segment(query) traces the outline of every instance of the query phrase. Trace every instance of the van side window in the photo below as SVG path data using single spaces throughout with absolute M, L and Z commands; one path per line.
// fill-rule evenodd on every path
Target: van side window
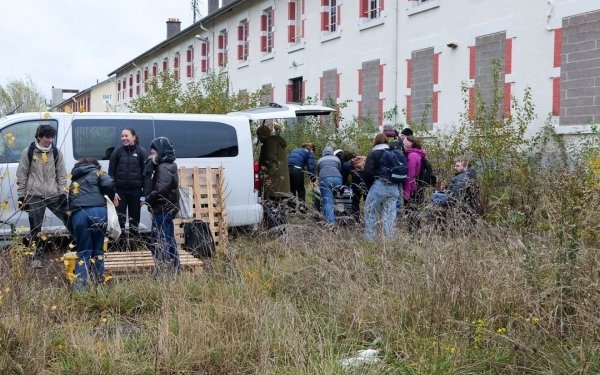
M 169 138 L 173 142 L 175 149 L 175 156 L 178 158 L 204 158 L 227 157 L 234 157 L 238 155 L 238 145 L 237 134 L 235 128 L 225 123 L 204 121 L 168 120 L 155 120 L 154 123 L 156 131 L 156 136 L 164 136 Z
M 73 156 L 76 161 L 84 157 L 93 157 L 99 160 L 109 160 L 110 154 L 115 147 L 121 145 L 120 139 L 121 129 L 128 127 L 134 129 L 140 140 L 140 145 L 148 151 L 149 145 L 154 137 L 154 131 L 151 119 L 75 119 L 72 123 L 73 151 Z
M 1 137 L 0 142 L 0 162 L 5 163 L 18 163 L 20 159 L 22 151 L 32 143 L 35 139 L 35 134 L 39 125 L 50 125 L 57 129 L 57 121 L 53 120 L 35 120 L 31 121 L 25 121 L 13 124 L 3 129 L 0 133 Z M 60 148 L 62 143 L 61 140 L 54 139 L 54 144 Z

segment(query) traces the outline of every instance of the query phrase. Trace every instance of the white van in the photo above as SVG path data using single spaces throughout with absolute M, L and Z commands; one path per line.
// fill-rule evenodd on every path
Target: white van
M 63 153 L 68 174 L 79 159 L 86 156 L 97 158 L 104 169 L 108 171 L 108 160 L 112 148 L 120 145 L 120 132 L 124 127 L 134 128 L 140 139 L 140 145 L 148 150 L 150 142 L 157 136 L 166 136 L 174 143 L 177 166 L 182 167 L 224 167 L 228 225 L 233 227 L 258 224 L 262 219 L 263 213 L 256 190 L 251 131 L 249 121 L 276 118 L 291 118 L 297 115 L 320 114 L 329 114 L 333 109 L 325 107 L 280 106 L 273 104 L 268 107 L 226 115 L 188 114 L 89 113 L 23 113 L 0 118 L 0 241 L 8 240 L 16 229 L 29 230 L 27 213 L 17 210 L 16 171 L 22 151 L 33 141 L 37 127 L 43 124 L 50 125 L 57 129 L 56 145 Z M 42 230 L 51 234 L 65 234 L 66 230 L 60 221 L 48 209 Z M 147 210 L 142 210 L 140 230 L 149 230 L 150 218 Z M 275 112 L 280 113 L 273 118 Z

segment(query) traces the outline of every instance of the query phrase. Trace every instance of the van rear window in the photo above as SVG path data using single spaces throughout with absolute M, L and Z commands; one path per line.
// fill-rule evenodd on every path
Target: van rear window
M 156 136 L 164 136 L 168 138 L 173 142 L 175 149 L 175 154 L 177 158 L 202 158 L 225 157 L 234 157 L 238 155 L 238 145 L 237 136 L 235 128 L 230 125 L 218 122 L 176 120 L 154 120 Z

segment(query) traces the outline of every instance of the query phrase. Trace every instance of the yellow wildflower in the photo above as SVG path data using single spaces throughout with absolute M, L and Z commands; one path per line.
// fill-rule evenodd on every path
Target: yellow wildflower
M 0 205 L 2 211 L 8 211 L 9 207 L 9 202 L 6 200 L 5 200 L 1 202 Z
M 63 350 L 64 349 L 64 345 L 62 344 L 58 344 L 57 347 L 59 350 Z
M 536 324 L 540 322 L 540 318 L 536 316 L 535 316 L 531 318 L 532 323 Z
M 109 275 L 104 274 L 106 275 L 102 276 L 104 277 L 104 281 L 105 283 L 113 279 L 113 276 Z
M 51 308 L 51 310 L 55 311 L 57 309 L 57 305 L 52 305 Z
M 505 334 L 506 332 L 506 328 L 504 327 L 500 327 L 495 331 L 499 334 Z
M 107 318 L 103 317 L 101 320 L 102 323 L 106 323 L 107 322 Z
M 9 293 L 11 291 L 10 287 L 7 287 L 4 289 L 5 293 Z

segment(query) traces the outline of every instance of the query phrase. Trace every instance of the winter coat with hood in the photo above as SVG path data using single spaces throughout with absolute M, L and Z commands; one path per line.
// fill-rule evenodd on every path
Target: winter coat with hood
M 69 209 L 72 213 L 78 211 L 82 208 L 87 207 L 102 207 L 106 206 L 106 201 L 103 195 L 108 195 L 111 200 L 114 198 L 114 188 L 113 179 L 96 165 L 89 163 L 76 165 L 71 172 L 71 183 L 69 187 Z
M 341 162 L 338 157 L 333 155 L 335 150 L 331 147 L 328 146 L 324 148 L 322 156 L 318 161 L 317 166 L 317 172 L 320 179 L 328 177 L 342 177 L 341 170 Z
M 380 164 L 380 160 L 384 151 L 390 148 L 388 144 L 383 143 L 374 146 L 372 150 L 367 156 L 363 173 L 363 179 L 369 189 L 371 187 L 378 176 Z
M 468 187 L 472 184 L 475 178 L 475 170 L 471 169 L 468 169 L 463 172 L 456 175 L 452 178 L 445 191 L 449 194 L 450 198 L 458 200 L 462 199 L 467 192 Z
M 148 192 L 146 196 L 146 203 L 150 205 L 152 212 L 164 214 L 169 213 L 176 214 L 179 210 L 179 203 L 180 195 L 179 190 L 178 167 L 174 162 L 176 159 L 173 145 L 169 139 L 165 137 L 159 137 L 153 140 L 150 147 L 156 151 L 156 155 L 151 156 L 146 162 L 144 176 L 147 177 L 147 185 L 143 190 Z
M 34 141 L 30 146 L 26 148 L 22 151 L 16 174 L 17 182 L 17 193 L 20 198 L 25 197 L 36 196 L 44 198 L 48 198 L 66 194 L 67 190 L 67 175 L 62 151 L 58 150 L 56 163 L 54 159 L 54 154 L 51 147 L 45 150 Z M 34 149 L 33 155 L 30 163 L 29 161 L 28 152 L 30 148 Z
M 314 174 L 315 170 L 315 162 L 313 153 L 304 148 L 296 148 L 290 152 L 287 158 L 288 165 L 290 168 L 295 167 L 302 169 L 306 168 L 309 173 Z
M 414 148 L 416 149 L 411 149 L 405 152 L 406 153 L 407 165 L 408 169 L 407 178 L 403 182 L 403 196 L 404 200 L 410 200 L 411 196 L 418 190 L 417 179 L 419 176 L 421 168 L 421 164 L 422 160 L 426 157 L 426 151 L 423 149 L 418 149 Z
M 270 185 L 266 187 L 265 192 L 267 197 L 275 198 L 285 196 L 290 193 L 290 187 L 289 172 L 286 149 L 286 142 L 280 135 L 271 135 L 268 127 L 261 127 L 262 129 L 266 128 L 267 130 L 256 131 L 259 140 L 262 144 L 259 157 L 259 165 L 266 168 L 266 173 L 270 180 Z
M 138 194 L 142 195 L 142 190 L 145 184 L 143 174 L 144 164 L 148 156 L 148 152 L 140 146 L 135 144 L 126 146 L 123 145 L 116 148 L 111 155 L 109 165 L 108 174 L 114 179 L 115 187 L 117 193 L 123 193 Z

